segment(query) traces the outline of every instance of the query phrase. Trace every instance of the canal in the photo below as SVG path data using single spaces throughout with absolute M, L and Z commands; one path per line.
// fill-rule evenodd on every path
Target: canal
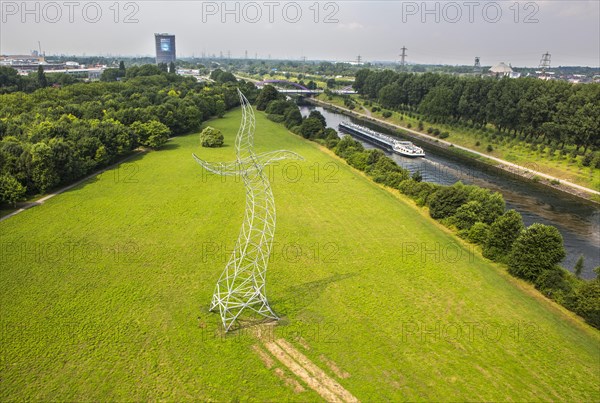
M 398 164 L 411 172 L 420 171 L 424 181 L 447 185 L 460 181 L 464 183 L 480 186 L 501 193 L 506 201 L 507 208 L 521 212 L 526 227 L 536 222 L 556 226 L 562 234 L 567 255 L 561 265 L 572 271 L 579 256 L 583 254 L 585 261 L 582 277 L 589 279 L 594 277 L 593 268 L 600 265 L 600 209 L 597 205 L 521 178 L 495 170 L 460 157 L 448 154 L 434 147 L 420 144 L 427 157 L 415 159 L 384 151 L 390 157 Z M 350 121 L 364 125 L 383 133 L 392 134 L 389 130 L 347 116 L 319 106 L 301 106 L 300 110 L 303 116 L 307 116 L 311 110 L 317 109 L 326 118 L 328 126 L 338 130 L 338 124 L 343 121 Z M 359 139 L 366 149 L 376 147 Z

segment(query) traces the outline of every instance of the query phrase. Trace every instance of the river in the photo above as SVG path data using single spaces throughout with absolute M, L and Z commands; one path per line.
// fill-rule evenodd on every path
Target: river
M 526 227 L 536 222 L 556 226 L 562 234 L 567 255 L 561 264 L 571 272 L 579 256 L 584 255 L 584 268 L 581 277 L 589 279 L 594 277 L 593 268 L 600 265 L 600 208 L 594 204 L 541 185 L 473 163 L 466 159 L 447 154 L 433 147 L 420 144 L 427 157 L 415 159 L 384 151 L 390 157 L 398 164 L 411 172 L 420 171 L 424 181 L 447 185 L 460 181 L 500 192 L 506 201 L 507 208 L 521 212 Z M 352 121 L 372 128 L 380 132 L 390 134 L 389 130 L 368 123 L 362 122 L 347 116 L 319 106 L 301 106 L 300 110 L 303 116 L 307 116 L 313 108 L 322 113 L 327 121 L 327 126 L 336 129 L 341 121 Z M 369 143 L 359 140 L 367 148 L 377 148 Z

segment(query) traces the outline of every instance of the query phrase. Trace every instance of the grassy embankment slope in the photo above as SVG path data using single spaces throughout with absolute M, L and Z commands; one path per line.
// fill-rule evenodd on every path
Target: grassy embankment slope
M 223 400 L 238 399 L 307 401 L 320 399 L 310 388 L 297 394 L 260 360 L 252 347 L 258 340 L 248 332 L 218 337 L 218 315 L 206 312 L 215 283 L 241 226 L 244 203 L 243 184 L 207 174 L 190 158 L 193 151 L 214 162 L 234 159 L 233 143 L 240 116 L 239 109 L 210 124 L 224 131 L 227 147 L 201 150 L 197 134 L 175 138 L 163 150 L 142 155 L 36 207 L 0 223 L 1 266 L 0 400 Z M 305 355 L 335 378 L 326 361 L 332 361 L 351 376 L 338 381 L 359 400 L 557 400 L 586 401 L 599 400 L 600 333 L 484 260 L 407 201 L 377 185 L 310 142 L 257 115 L 256 151 L 290 149 L 304 156 L 306 161 L 275 167 L 272 180 L 278 213 L 275 249 L 268 275 L 268 292 L 273 308 L 285 319 L 273 331 L 303 350 Z
M 550 156 L 548 147 L 543 151 L 532 151 L 529 145 L 524 142 L 513 139 L 504 142 L 499 139 L 491 139 L 489 131 L 487 139 L 480 130 L 463 128 L 447 124 L 441 124 L 424 122 L 424 134 L 428 127 L 438 128 L 442 132 L 446 131 L 450 133 L 450 137 L 445 140 L 512 163 L 527 167 L 534 170 L 596 190 L 600 192 L 600 169 L 592 169 L 588 167 L 580 166 L 581 155 L 575 160 L 566 155 L 561 157 L 559 149 Z M 412 130 L 418 130 L 418 117 L 410 117 L 406 115 L 400 120 L 400 113 L 394 112 L 390 118 L 382 117 L 382 111 L 370 113 L 374 118 L 378 118 L 394 124 L 406 127 L 410 122 Z M 329 101 L 328 96 L 322 94 L 316 97 L 322 101 L 344 107 L 343 97 L 334 96 Z M 354 111 L 358 113 L 365 113 L 360 105 L 364 105 L 364 101 L 357 96 L 352 97 L 358 104 Z M 488 145 L 492 145 L 493 151 L 486 150 Z M 372 108 L 365 105 L 368 110 Z

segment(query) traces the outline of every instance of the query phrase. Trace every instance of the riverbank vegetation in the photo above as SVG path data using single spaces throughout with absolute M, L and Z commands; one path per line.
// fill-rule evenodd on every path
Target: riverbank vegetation
M 424 74 L 420 75 L 363 69 L 357 72 L 354 87 L 361 97 L 338 97 L 331 93 L 324 94 L 319 98 L 353 109 L 358 104 L 371 111 L 373 116 L 415 130 L 445 138 L 454 143 L 595 189 L 600 189 L 600 137 L 596 136 L 600 129 L 600 84 L 576 85 L 561 81 L 544 81 L 532 78 L 513 79 L 467 78 L 435 74 Z M 356 112 L 363 113 L 360 107 Z
M 328 147 L 353 167 L 364 172 L 376 182 L 395 189 L 415 200 L 418 205 L 427 208 L 430 216 L 452 229 L 461 237 L 481 247 L 483 255 L 489 259 L 507 265 L 510 274 L 530 282 L 543 294 L 581 316 L 594 327 L 600 328 L 600 268 L 595 268 L 596 278 L 590 281 L 581 279 L 559 265 L 565 256 L 562 237 L 555 227 L 535 223 L 525 229 L 519 213 L 513 210 L 506 211 L 503 195 L 476 186 L 464 185 L 460 182 L 450 186 L 422 182 L 420 175 L 416 174 L 412 177 L 408 171 L 400 167 L 380 150 L 376 149 L 365 150 L 361 143 L 348 136 L 339 139 L 335 130 L 326 127 L 325 119 L 318 111 L 314 111 L 299 124 L 287 118 L 298 108 L 293 102 L 280 99 L 272 99 L 266 108 L 271 120 L 284 123 L 293 132 Z M 268 93 L 273 94 L 272 88 Z

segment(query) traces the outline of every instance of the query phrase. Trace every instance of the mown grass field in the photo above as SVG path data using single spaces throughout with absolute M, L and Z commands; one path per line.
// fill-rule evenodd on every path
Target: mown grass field
M 559 178 L 596 190 L 600 190 L 600 169 L 592 169 L 579 164 L 580 157 L 576 160 L 572 159 L 567 155 L 561 156 L 558 150 L 552 156 L 547 153 L 548 146 L 544 152 L 533 151 L 525 142 L 514 139 L 503 142 L 499 140 L 494 141 L 484 138 L 480 130 L 461 128 L 449 124 L 429 123 L 424 120 L 424 128 L 422 132 L 426 133 L 428 127 L 438 128 L 441 132 L 447 131 L 451 135 L 445 140 L 503 160 L 531 168 L 537 171 Z M 391 123 L 406 127 L 410 122 L 412 130 L 418 130 L 419 119 L 404 115 L 400 120 L 401 113 L 393 112 L 391 117 L 385 119 L 380 111 L 371 113 L 373 117 L 385 120 Z M 343 97 L 335 96 L 330 101 L 326 95 L 322 94 L 317 97 L 323 101 L 344 107 Z M 354 99 L 358 104 L 354 112 L 365 113 L 360 105 L 364 105 L 364 101 L 354 94 Z M 487 151 L 487 145 L 492 145 L 493 151 Z M 366 107 L 369 111 L 372 107 Z
M 0 223 L 1 266 L 0 275 L 0 400 L 197 400 L 314 401 L 321 397 L 305 385 L 305 392 L 295 392 L 267 367 L 252 348 L 258 341 L 249 330 L 220 336 L 218 315 L 207 312 L 213 288 L 236 238 L 244 207 L 243 183 L 203 173 L 191 156 L 192 151 L 212 162 L 234 159 L 233 143 L 240 116 L 239 109 L 209 124 L 224 131 L 227 148 L 200 149 L 198 135 L 174 138 L 163 150 L 142 155 L 38 206 Z M 337 381 L 361 401 L 404 400 L 512 401 L 539 400 L 592 401 L 600 399 L 600 333 L 515 280 L 436 224 L 408 201 L 376 185 L 316 145 L 257 115 L 256 151 L 287 149 L 300 153 L 306 161 L 283 163 L 273 169 L 272 180 L 278 215 L 274 252 L 268 275 L 268 294 L 273 308 L 284 319 L 271 331 L 292 343 L 332 377 L 336 376 L 326 361 L 351 375 Z

